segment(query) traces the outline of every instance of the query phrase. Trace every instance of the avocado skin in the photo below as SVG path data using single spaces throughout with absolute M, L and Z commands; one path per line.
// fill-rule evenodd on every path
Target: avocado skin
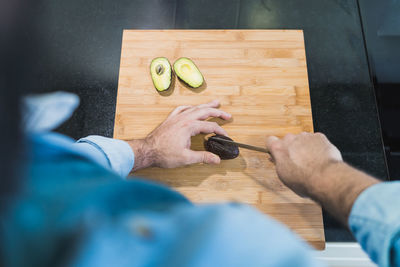
M 213 136 L 204 141 L 204 146 L 206 150 L 217 155 L 223 160 L 232 159 L 236 158 L 239 154 L 239 150 L 238 146 L 231 144 L 223 143 L 214 139 L 213 138 L 213 137 L 217 137 L 219 138 L 228 140 L 233 141 L 232 139 L 226 136 L 216 134 L 216 135 Z
M 172 83 L 173 73 L 172 67 L 168 59 L 164 57 L 157 57 L 152 60 L 152 62 L 157 59 L 162 58 L 166 59 L 168 63 L 169 64 L 171 69 L 170 76 L 170 84 L 168 88 L 164 90 L 159 90 L 156 86 L 153 79 L 152 80 L 154 86 L 157 91 L 158 92 L 162 93 L 165 92 L 169 92 L 172 87 Z M 150 62 L 150 77 L 152 77 L 151 64 Z

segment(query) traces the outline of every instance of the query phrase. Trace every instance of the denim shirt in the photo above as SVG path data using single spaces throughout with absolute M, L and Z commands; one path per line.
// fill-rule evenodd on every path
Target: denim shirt
M 125 180 L 113 170 L 111 162 L 98 159 L 102 153 L 104 158 L 109 157 L 108 150 L 101 151 L 103 145 L 93 142 L 93 146 L 101 152 L 94 155 L 78 148 L 73 140 L 62 135 L 45 131 L 29 133 L 29 163 L 26 167 L 26 179 L 21 186 L 20 191 L 6 213 L 1 217 L 0 232 L 1 255 L 6 266 L 164 266 L 168 267 L 191 266 L 197 267 L 206 266 L 265 266 L 284 267 L 288 266 L 311 267 L 321 266 L 311 255 L 309 246 L 282 224 L 262 214 L 252 207 L 236 203 L 213 205 L 193 205 L 182 195 L 166 187 L 136 178 Z
M 135 179 L 128 181 L 117 179 L 128 174 L 134 163 L 134 153 L 126 142 L 98 136 L 92 136 L 81 139 L 76 142 L 66 137 L 48 132 L 72 114 L 79 101 L 75 95 L 60 92 L 28 100 L 26 105 L 30 115 L 26 121 L 27 131 L 34 133 L 33 148 L 43 153 L 34 153 L 33 170 L 30 176 L 31 186 L 36 189 L 45 188 L 52 192 L 60 192 L 56 195 L 48 194 L 44 206 L 50 206 L 52 201 L 67 194 L 60 189 L 59 182 L 67 182 L 75 191 L 98 190 L 98 186 L 107 185 L 103 190 L 115 196 L 105 200 L 100 193 L 96 198 L 87 197 L 86 202 L 91 202 L 98 209 L 76 204 L 76 208 L 51 222 L 49 229 L 58 233 L 52 242 L 61 243 L 63 239 L 56 239 L 64 232 L 59 229 L 59 224 L 65 224 L 64 218 L 73 217 L 83 229 L 73 254 L 67 257 L 69 263 L 79 266 L 108 266 L 112 264 L 119 266 L 290 266 L 319 266 L 317 262 L 310 258 L 309 247 L 296 236 L 280 224 L 247 206 L 237 204 L 194 206 L 177 193 L 160 186 Z M 355 202 L 348 220 L 349 226 L 358 241 L 374 262 L 382 266 L 400 266 L 400 182 L 379 183 L 363 191 Z M 9 221 L 20 233 L 37 231 L 51 239 L 50 231 L 40 228 L 29 231 L 31 226 L 32 213 L 23 206 Z M 20 237 L 21 246 L 8 246 L 8 251 L 3 255 L 14 255 L 16 259 L 20 253 L 24 253 L 24 242 L 31 237 L 27 234 Z M 45 209 L 36 214 L 37 220 L 45 222 L 50 213 L 44 213 Z M 69 176 L 61 175 L 65 164 L 74 173 Z M 50 156 L 55 150 L 63 160 L 56 161 Z M 39 234 L 37 239 L 31 238 L 34 244 L 42 242 Z M 10 235 L 7 244 L 13 243 L 13 231 Z M 31 257 L 46 257 L 37 252 Z M 97 206 L 107 202 L 106 209 Z M 86 186 L 89 178 L 91 187 Z M 75 228 L 70 226 L 69 231 Z
M 372 260 L 380 266 L 400 266 L 400 182 L 386 182 L 374 185 L 368 188 L 361 193 L 353 205 L 351 213 L 348 220 L 349 226 L 354 235 L 362 247 L 368 254 Z
M 79 104 L 79 98 L 73 94 L 65 92 L 56 92 L 47 94 L 27 96 L 24 100 L 24 122 L 25 130 L 29 133 L 41 133 L 46 134 L 57 127 L 71 116 Z M 122 177 L 126 177 L 134 166 L 134 154 L 130 146 L 124 141 L 96 135 L 87 136 L 78 140 L 71 145 L 72 139 L 66 140 L 68 138 L 51 140 L 53 136 L 49 135 L 49 142 L 55 142 L 60 146 L 84 155 L 102 166 L 115 172 Z

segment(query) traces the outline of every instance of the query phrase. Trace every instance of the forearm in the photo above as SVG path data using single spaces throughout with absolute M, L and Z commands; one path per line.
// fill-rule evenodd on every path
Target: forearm
M 398 208 L 400 204 L 400 182 L 384 183 L 344 163 L 339 150 L 322 134 L 301 133 L 297 135 L 287 135 L 282 139 L 270 135 L 267 141 L 267 147 L 271 152 L 279 178 L 290 188 L 299 195 L 306 195 L 318 202 L 335 217 L 350 228 L 354 235 L 373 260 L 381 266 L 394 266 L 394 262 L 400 262 L 400 225 L 399 221 L 400 213 Z
M 339 220 L 346 225 L 347 225 L 348 218 L 352 207 L 356 199 L 362 191 L 374 184 L 378 183 L 380 181 L 354 168 L 343 162 L 336 162 L 328 165 L 319 173 L 314 174 L 320 177 L 316 177 L 311 181 L 315 181 L 310 187 L 308 194 L 310 197 L 319 203 Z

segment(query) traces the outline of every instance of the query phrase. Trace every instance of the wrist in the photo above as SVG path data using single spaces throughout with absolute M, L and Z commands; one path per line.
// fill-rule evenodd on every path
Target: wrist
M 318 200 L 320 195 L 324 195 L 327 190 L 331 190 L 333 185 L 335 185 L 335 172 L 337 175 L 338 171 L 337 170 L 344 167 L 347 164 L 342 161 L 329 161 L 320 168 L 313 173 L 311 177 L 311 183 L 309 183 L 309 187 L 307 189 L 307 195 L 313 199 Z
M 156 161 L 156 155 L 155 151 L 149 141 L 145 139 L 137 139 L 135 140 L 128 141 L 128 143 L 131 147 L 134 153 L 135 158 L 134 165 L 132 171 L 136 171 L 140 169 L 147 168 L 155 165 Z

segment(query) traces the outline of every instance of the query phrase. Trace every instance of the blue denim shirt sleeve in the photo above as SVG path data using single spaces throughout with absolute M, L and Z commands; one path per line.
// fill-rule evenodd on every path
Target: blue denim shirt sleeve
M 348 222 L 351 230 L 362 247 L 368 253 L 372 260 L 380 266 L 400 266 L 400 182 L 386 182 L 371 186 L 361 193 L 354 203 Z
M 134 155 L 133 151 L 127 142 L 121 140 L 104 137 L 102 136 L 92 135 L 87 137 L 79 139 L 74 145 L 84 152 L 95 161 L 104 167 L 110 168 L 122 177 L 126 177 L 130 172 L 134 165 Z
M 69 148 L 106 168 L 113 170 L 122 177 L 126 177 L 134 166 L 134 155 L 132 150 L 128 144 L 124 141 L 94 135 L 78 140 L 74 146 L 72 140 L 53 135 L 52 137 L 50 131 L 57 127 L 67 120 L 73 113 L 79 104 L 79 98 L 74 94 L 60 91 L 46 94 L 26 96 L 23 101 L 24 105 L 24 116 L 23 125 L 27 133 L 32 134 L 42 134 L 47 137 L 51 136 L 51 140 L 56 143 L 65 147 L 72 146 Z

